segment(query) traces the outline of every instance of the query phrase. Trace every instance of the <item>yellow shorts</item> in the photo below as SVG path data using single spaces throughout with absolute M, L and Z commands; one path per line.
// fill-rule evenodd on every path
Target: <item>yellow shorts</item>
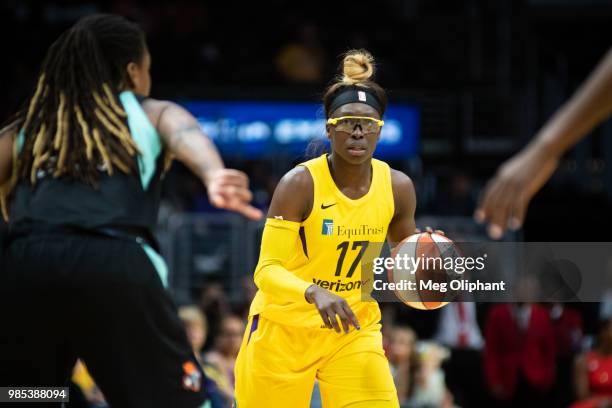
M 358 331 L 353 328 L 348 334 L 336 332 L 326 328 L 314 329 L 282 325 L 258 315 L 250 317 L 237 360 L 235 370 L 237 408 L 289 408 L 309 407 L 315 379 L 319 381 L 322 401 L 325 408 L 345 407 L 350 404 L 366 401 L 388 401 L 383 406 L 399 407 L 396 391 L 390 371 L 389 364 L 383 352 L 380 324 L 373 324 Z

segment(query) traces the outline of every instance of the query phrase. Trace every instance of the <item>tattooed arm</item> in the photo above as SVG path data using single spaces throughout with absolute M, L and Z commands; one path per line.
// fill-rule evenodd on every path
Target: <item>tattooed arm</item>
M 157 129 L 165 146 L 177 159 L 183 163 L 207 185 L 212 174 L 216 171 L 224 168 L 222 160 L 212 142 L 202 131 L 196 119 L 184 108 L 171 102 L 161 101 L 157 121 Z
M 206 186 L 210 202 L 217 207 L 238 212 L 251 219 L 258 219 L 262 217 L 261 211 L 248 204 L 253 199 L 248 187 L 248 178 L 246 174 L 237 170 L 225 168 L 222 160 L 216 148 L 209 138 L 204 134 L 196 119 L 184 108 L 172 102 L 164 101 L 147 100 L 143 106 L 156 127 L 165 146 L 176 159 L 184 163 L 193 173 L 199 177 Z

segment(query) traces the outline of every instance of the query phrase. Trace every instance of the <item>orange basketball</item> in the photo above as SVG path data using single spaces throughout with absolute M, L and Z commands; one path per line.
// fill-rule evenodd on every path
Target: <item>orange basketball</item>
M 446 305 L 452 297 L 452 292 L 449 287 L 449 282 L 453 275 L 453 271 L 444 266 L 448 257 L 458 257 L 458 252 L 453 241 L 442 235 L 425 232 L 407 237 L 393 249 L 391 256 L 396 262 L 392 268 L 387 268 L 388 281 L 399 285 L 402 289 L 394 289 L 395 295 L 405 304 L 416 309 L 427 310 L 437 309 Z

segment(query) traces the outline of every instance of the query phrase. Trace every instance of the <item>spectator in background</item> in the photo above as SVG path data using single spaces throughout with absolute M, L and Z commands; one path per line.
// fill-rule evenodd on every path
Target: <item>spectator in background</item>
M 528 407 L 543 407 L 549 405 L 546 399 L 555 379 L 555 338 L 548 311 L 539 305 L 527 303 L 501 304 L 493 306 L 489 311 L 485 326 L 485 340 L 484 367 L 489 389 L 495 401 L 495 406 Z
M 237 316 L 233 315 L 228 315 L 221 320 L 220 332 L 214 343 L 213 349 L 205 354 L 205 360 L 218 369 L 223 377 L 225 382 L 227 382 L 231 385 L 232 399 L 235 385 L 234 369 L 235 363 L 242 341 L 245 329 L 245 324 L 244 320 Z
M 576 361 L 574 375 L 574 380 L 575 390 L 578 401 L 571 405 L 571 408 L 589 408 L 608 407 L 612 406 L 612 319 L 605 319 L 601 324 L 598 334 L 596 347 L 580 356 Z
M 277 68 L 283 78 L 290 82 L 304 84 L 317 84 L 322 82 L 324 77 L 327 60 L 325 51 L 319 39 L 319 28 L 315 25 L 311 23 L 301 23 L 297 29 L 297 40 L 287 44 L 278 53 L 276 59 Z
M 224 317 L 232 313 L 227 293 L 224 291 L 222 283 L 218 279 L 209 278 L 204 281 L 199 293 L 199 303 L 198 305 L 205 315 L 207 320 L 209 331 L 213 336 L 221 331 L 221 323 Z
M 222 408 L 231 407 L 233 402 L 233 387 L 217 367 L 205 360 L 202 351 L 204 345 L 207 337 L 207 322 L 205 316 L 197 306 L 183 306 L 179 308 L 178 314 L 185 327 L 188 339 L 193 349 L 194 354 L 200 363 L 207 378 L 207 390 L 211 404 L 209 408 Z
M 583 325 L 581 316 L 576 310 L 563 303 L 554 303 L 550 305 L 550 317 L 555 337 L 557 357 L 556 360 L 556 378 L 554 392 L 555 405 L 561 407 L 566 407 L 572 402 L 572 369 L 576 354 L 581 348 L 583 336 Z
M 195 357 L 200 361 L 202 361 L 202 355 L 203 347 L 206 341 L 208 328 L 206 319 L 202 312 L 196 306 L 183 306 L 178 309 L 179 317 L 184 324 L 189 342 L 191 344 Z
M 449 169 L 439 175 L 439 190 L 436 195 L 436 198 L 433 204 L 434 210 L 449 215 L 459 215 L 464 216 L 470 214 L 476 202 L 474 181 L 472 177 L 465 171 L 453 169 Z
M 437 331 L 434 339 L 439 343 L 451 349 L 451 357 L 444 365 L 447 385 L 458 405 L 467 407 L 482 406 L 481 391 L 484 384 L 482 373 L 482 351 L 484 343 L 477 319 L 477 311 L 475 302 L 467 302 L 459 301 L 452 303 L 441 309 Z
M 417 346 L 419 362 L 414 381 L 414 389 L 406 406 L 408 408 L 454 408 L 453 395 L 449 392 L 446 386 L 444 373 L 441 367 L 442 362 L 449 357 L 449 353 L 447 349 L 438 345 L 433 342 L 419 342 Z
M 416 335 L 412 329 L 408 327 L 397 326 L 399 327 L 394 327 L 390 330 L 389 343 L 387 349 L 387 355 L 391 368 L 391 372 L 397 389 L 399 402 L 403 404 L 407 402 L 413 389 L 415 375 L 418 368 L 418 357 L 416 351 Z

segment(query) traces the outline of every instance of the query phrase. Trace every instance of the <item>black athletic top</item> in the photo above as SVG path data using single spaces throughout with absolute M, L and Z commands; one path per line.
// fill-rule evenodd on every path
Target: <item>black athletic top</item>
M 101 171 L 98 186 L 94 187 L 85 183 L 64 177 L 55 178 L 44 171 L 39 171 L 37 183 L 32 187 L 28 181 L 23 180 L 17 185 L 10 211 L 10 228 L 16 230 L 40 227 L 69 227 L 93 230 L 107 228 L 115 228 L 130 231 L 144 231 L 149 237 L 156 225 L 161 195 L 161 177 L 163 170 L 163 158 L 161 140 L 158 133 L 149 120 L 141 105 L 142 99 L 137 97 L 131 92 L 122 92 L 119 97 L 127 114 L 130 132 L 138 147 L 141 154 L 137 157 L 137 166 L 140 174 L 125 174 L 117 170 L 110 177 L 105 171 Z M 23 145 L 24 136 L 22 131 L 18 141 Z

